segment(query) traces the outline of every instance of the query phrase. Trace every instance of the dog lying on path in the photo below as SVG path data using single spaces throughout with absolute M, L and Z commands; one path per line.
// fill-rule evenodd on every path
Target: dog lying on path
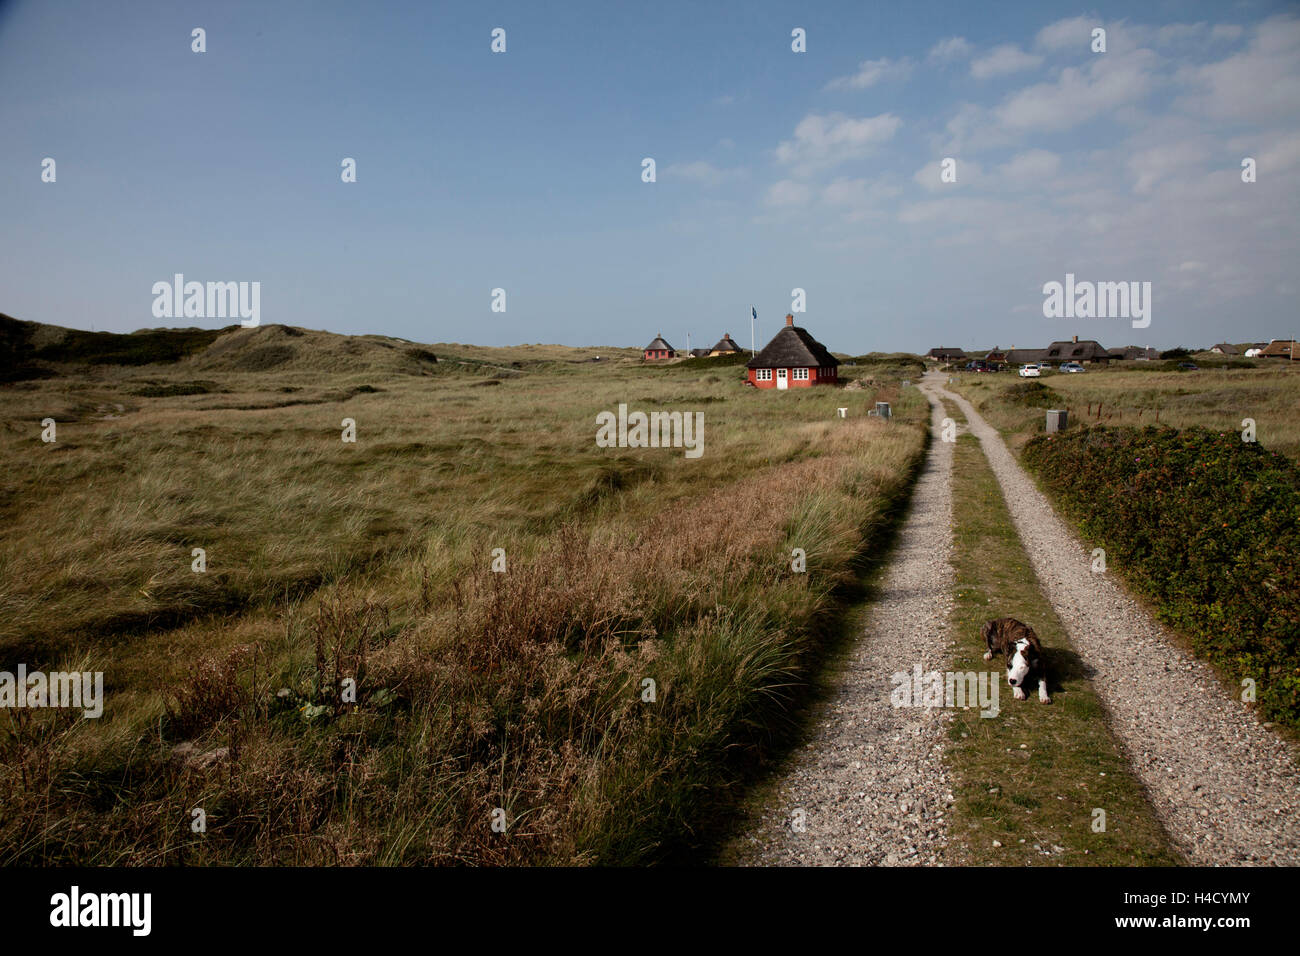
M 988 662 L 997 653 L 1002 653 L 1007 663 L 1007 678 L 1016 700 L 1026 700 L 1024 687 L 1035 679 L 1039 681 L 1039 699 L 1041 703 L 1052 703 L 1048 694 L 1048 676 L 1039 640 L 1031 627 L 1013 618 L 1006 617 L 987 621 L 981 630 L 988 649 L 983 658 Z

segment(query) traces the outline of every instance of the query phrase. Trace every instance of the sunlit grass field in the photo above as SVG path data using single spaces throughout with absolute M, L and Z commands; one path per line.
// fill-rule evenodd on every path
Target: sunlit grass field
M 1293 368 L 1284 362 L 1271 362 L 1256 368 L 1203 368 L 1199 371 L 1171 372 L 1145 368 L 1139 363 L 1126 363 L 1110 368 L 1091 367 L 1084 373 L 1051 372 L 1038 379 L 1020 379 L 1014 370 L 993 374 L 961 373 L 954 375 L 958 387 L 998 427 L 1007 432 L 1016 449 L 1043 430 L 1042 403 L 1019 407 L 999 400 L 999 395 L 1011 384 L 1036 381 L 1056 392 L 1064 401 L 1073 422 L 1139 426 L 1158 424 L 1181 428 L 1197 425 L 1214 430 L 1242 432 L 1244 418 L 1254 419 L 1257 439 L 1267 450 L 1300 459 L 1300 361 Z
M 251 365 L 282 363 L 262 371 L 237 371 L 213 358 L 162 366 L 85 368 L 0 388 L 0 669 L 104 671 L 106 706 L 99 721 L 62 711 L 7 711 L 0 719 L 0 863 L 173 864 L 635 863 L 688 853 L 737 781 L 740 763 L 763 748 L 805 685 L 839 609 L 839 592 L 898 511 L 924 448 L 925 400 L 893 379 L 855 392 L 831 388 L 759 393 L 740 384 L 742 369 L 646 367 L 625 350 L 524 347 L 506 352 L 429 345 L 438 363 L 389 343 L 373 365 L 293 364 L 259 337 Z M 681 449 L 598 449 L 595 416 L 622 403 L 634 410 L 703 412 L 703 457 L 688 460 Z M 895 403 L 892 423 L 865 416 L 876 399 Z M 56 420 L 56 442 L 41 442 L 45 418 Z M 807 572 L 792 570 L 793 549 L 806 551 Z M 345 418 L 355 421 L 356 443 L 341 441 Z M 194 549 L 204 549 L 206 570 L 194 571 Z

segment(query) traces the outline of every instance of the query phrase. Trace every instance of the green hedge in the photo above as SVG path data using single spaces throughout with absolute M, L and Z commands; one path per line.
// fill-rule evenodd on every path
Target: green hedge
M 1264 715 L 1300 729 L 1300 468 L 1291 460 L 1242 439 L 1237 432 L 1218 433 L 1199 428 L 1180 430 L 1150 426 L 1143 429 L 1098 427 L 1035 438 L 1025 447 L 1024 460 L 1088 535 L 1104 546 L 1109 560 L 1130 583 L 1156 600 L 1161 618 L 1190 636 L 1197 653 L 1225 669 L 1235 681 L 1248 676 L 1257 680 L 1259 705 Z

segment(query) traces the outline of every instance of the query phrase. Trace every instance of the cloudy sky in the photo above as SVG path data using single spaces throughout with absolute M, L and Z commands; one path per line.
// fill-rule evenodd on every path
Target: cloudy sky
M 807 293 L 802 323 L 834 351 L 1033 346 L 1076 333 L 1109 346 L 1263 340 L 1299 332 L 1300 9 L 1268 2 L 1115 4 L 829 3 L 222 3 L 0 0 L 0 313 L 68 326 L 125 331 L 162 324 L 228 325 L 221 318 L 161 322 L 152 316 L 152 284 L 182 272 L 189 281 L 261 281 L 261 320 L 350 333 L 374 332 L 431 342 L 642 345 L 660 331 L 676 346 L 710 344 L 727 331 L 748 346 L 750 305 L 757 306 L 759 346 L 779 327 L 796 287 Z M 1151 326 L 1138 331 L 1125 319 L 1045 319 L 1042 286 L 1069 273 L 1080 280 L 1152 282 Z M 357 160 L 357 183 L 340 182 L 343 157 Z M 191 52 L 192 28 L 206 29 L 207 52 Z M 506 53 L 491 52 L 491 30 L 506 29 Z M 956 182 L 940 182 L 942 159 L 955 159 Z M 57 182 L 40 181 L 44 158 L 56 160 Z M 655 159 L 657 182 L 642 182 L 643 158 Z M 506 312 L 491 311 L 493 288 L 506 290 Z M 1257 182 L 1242 182 L 1244 158 L 1256 160 Z M 806 30 L 806 53 L 791 50 L 793 29 Z M 1095 28 L 1105 28 L 1106 52 L 1092 52 Z

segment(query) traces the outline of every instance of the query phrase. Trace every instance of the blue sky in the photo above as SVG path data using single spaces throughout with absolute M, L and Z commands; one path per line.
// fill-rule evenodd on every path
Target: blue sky
M 164 324 L 228 325 L 221 319 L 159 321 L 152 316 L 152 284 L 181 271 L 189 281 L 261 281 L 261 321 L 437 342 L 643 345 L 660 331 L 676 346 L 712 344 L 726 331 L 747 347 L 749 306 L 757 306 L 759 346 L 778 329 L 796 287 L 807 291 L 801 323 L 837 352 L 1043 344 L 1075 333 L 1108 346 L 1262 340 L 1299 333 L 1300 13 L 1294 5 L 1259 3 L 1064 4 L 868 3 L 224 3 L 0 0 L 0 311 L 23 319 L 121 332 Z M 1080 280 L 1152 282 L 1152 324 L 1139 331 L 1122 319 L 1045 319 L 1042 286 L 1070 272 Z M 956 159 L 957 183 L 939 183 L 938 162 Z M 340 182 L 342 158 L 357 159 L 357 183 Z M 1256 159 L 1258 181 L 1241 182 L 1242 157 Z M 506 29 L 506 53 L 490 52 L 492 28 Z M 641 182 L 642 157 L 656 159 L 657 182 Z M 192 28 L 207 30 L 207 52 L 191 52 Z M 1090 51 L 1093 27 L 1106 29 L 1107 52 Z M 807 53 L 791 51 L 793 28 L 807 30 Z M 57 182 L 41 182 L 43 158 L 56 159 Z M 506 289 L 506 313 L 490 311 L 496 287 Z

